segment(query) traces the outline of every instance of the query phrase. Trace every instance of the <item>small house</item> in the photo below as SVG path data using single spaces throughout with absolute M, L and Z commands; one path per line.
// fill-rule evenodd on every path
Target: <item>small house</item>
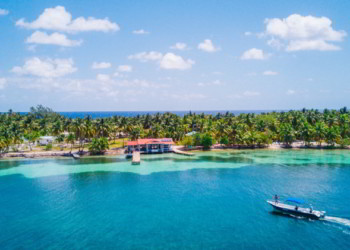
M 56 138 L 57 137 L 51 136 L 41 136 L 39 139 L 39 143 L 41 146 L 45 146 L 49 144 L 52 144 Z
M 159 138 L 157 139 L 151 138 L 147 139 L 139 139 L 135 141 L 128 141 L 127 146 L 127 150 L 129 153 L 134 151 L 138 151 L 141 153 L 149 154 L 150 153 L 161 153 L 172 152 L 172 146 L 174 143 L 172 139 L 173 138 Z

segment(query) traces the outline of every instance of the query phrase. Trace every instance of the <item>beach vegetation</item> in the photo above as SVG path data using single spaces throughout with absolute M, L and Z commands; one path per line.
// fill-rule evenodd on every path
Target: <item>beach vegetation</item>
M 11 110 L 0 114 L 0 153 L 5 153 L 15 149 L 44 150 L 36 143 L 40 137 L 49 135 L 57 137 L 52 148 L 66 148 L 65 143 L 70 144 L 70 151 L 76 148 L 80 151 L 88 149 L 92 142 L 97 143 L 94 139 L 105 138 L 112 147 L 124 147 L 127 140 L 136 140 L 142 138 L 171 138 L 177 143 L 188 147 L 210 145 L 219 143 L 232 147 L 262 147 L 274 143 L 284 143 L 287 147 L 296 142 L 306 146 L 316 146 L 345 147 L 349 146 L 350 130 L 350 113 L 348 109 L 333 110 L 327 109 L 321 111 L 314 109 L 293 110 L 286 112 L 270 112 L 258 114 L 250 113 L 242 113 L 238 115 L 228 112 L 214 115 L 190 112 L 182 116 L 177 115 L 169 112 L 152 114 L 140 115 L 133 117 L 116 116 L 93 119 L 90 115 L 83 118 L 69 118 L 55 112 L 49 108 L 40 105 L 31 108 L 29 113 L 17 113 Z M 186 136 L 190 131 L 195 133 Z
M 90 145 L 89 146 L 89 151 L 90 153 L 95 155 L 97 154 L 101 154 L 106 151 L 109 147 L 108 141 L 106 137 L 101 137 L 99 138 L 93 138 Z

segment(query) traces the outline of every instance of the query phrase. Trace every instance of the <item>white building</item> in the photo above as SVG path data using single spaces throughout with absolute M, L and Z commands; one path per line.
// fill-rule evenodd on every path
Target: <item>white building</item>
M 39 139 L 39 143 L 41 146 L 45 146 L 49 144 L 52 144 L 56 138 L 57 137 L 51 136 L 41 136 Z

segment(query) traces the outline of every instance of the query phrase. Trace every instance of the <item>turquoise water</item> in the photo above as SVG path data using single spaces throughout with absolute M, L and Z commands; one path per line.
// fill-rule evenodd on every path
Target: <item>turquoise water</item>
M 165 249 L 234 249 L 238 248 L 251 249 L 350 249 L 350 151 L 292 150 L 256 150 L 254 151 L 231 151 L 198 153 L 194 158 L 169 154 L 142 156 L 142 163 L 138 166 L 133 165 L 123 157 L 94 157 L 77 160 L 69 159 L 15 160 L 0 161 L 0 249 L 138 249 L 142 248 Z M 276 192 L 284 197 L 291 196 L 299 197 L 313 204 L 314 209 L 327 210 L 326 220 L 318 221 L 275 214 L 264 200 L 271 198 Z

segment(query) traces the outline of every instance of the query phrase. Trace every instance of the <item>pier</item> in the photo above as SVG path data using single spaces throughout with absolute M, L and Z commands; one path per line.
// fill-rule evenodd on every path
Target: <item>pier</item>
M 135 165 L 139 165 L 140 163 L 140 153 L 139 151 L 135 151 L 134 153 L 133 151 L 132 158 L 132 164 Z

